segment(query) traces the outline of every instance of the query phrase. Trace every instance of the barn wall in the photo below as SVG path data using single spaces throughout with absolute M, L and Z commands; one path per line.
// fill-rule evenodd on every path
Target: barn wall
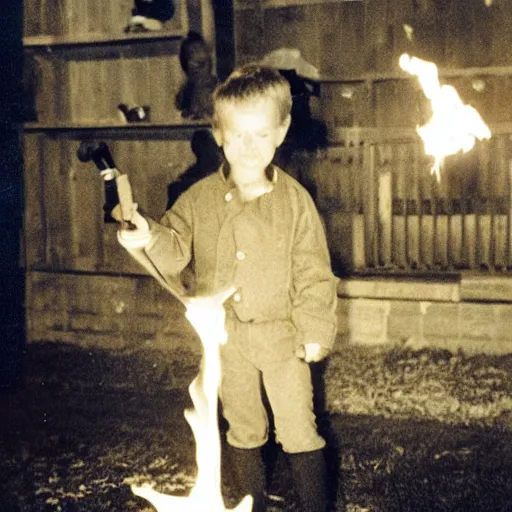
M 473 350 L 510 351 L 512 337 L 509 320 L 511 249 L 510 221 L 511 105 L 512 55 L 512 3 L 503 1 L 465 0 L 368 0 L 360 1 L 284 0 L 236 0 L 235 7 L 236 62 L 240 64 L 259 59 L 271 51 L 286 47 L 299 49 L 303 58 L 319 70 L 320 98 L 311 98 L 312 113 L 326 124 L 331 146 L 309 165 L 310 178 L 315 184 L 317 204 L 325 221 L 332 256 L 342 273 L 368 268 L 368 262 L 389 276 L 364 279 L 344 278 L 339 289 L 343 339 L 363 343 L 392 342 L 460 347 Z M 439 183 L 430 174 L 431 161 L 424 156 L 415 128 L 430 117 L 430 109 L 417 80 L 399 69 L 399 56 L 405 53 L 437 64 L 442 83 L 454 86 L 464 102 L 476 108 L 493 133 L 493 138 L 466 155 L 456 155 L 447 161 Z M 476 278 L 456 272 L 463 268 L 496 272 Z M 397 269 L 417 270 L 416 277 L 392 276 Z M 445 279 L 456 274 L 456 282 L 446 286 Z M 432 207 L 441 213 L 436 218 L 431 213 Z M 366 158 L 370 144 L 373 158 Z M 382 216 L 381 204 L 389 211 Z M 422 270 L 430 276 L 422 280 Z
M 505 66 L 512 64 L 512 57 L 508 49 L 511 43 L 512 6 L 508 2 L 494 0 L 488 8 L 483 0 L 363 0 L 271 0 L 267 1 L 235 0 L 235 22 L 237 62 L 242 63 L 259 58 L 268 52 L 281 47 L 297 47 L 307 61 L 319 68 L 324 77 L 344 79 L 365 72 L 376 72 L 384 74 L 399 70 L 398 57 L 405 52 L 423 59 L 435 61 L 441 68 L 459 68 Z M 404 25 L 413 30 L 409 37 Z
M 114 272 L 130 274 L 141 273 L 141 269 L 117 243 L 117 224 L 103 222 L 104 187 L 103 180 L 92 162 L 82 162 L 76 157 L 81 135 L 57 134 L 51 137 L 37 133 L 26 133 L 24 138 L 25 154 L 25 178 L 27 182 L 25 204 L 25 230 L 26 266 L 32 269 L 59 271 L 82 271 L 102 273 Z M 167 136 L 148 139 L 110 138 L 100 133 L 101 140 L 106 141 L 115 159 L 117 168 L 129 175 L 136 201 L 141 209 L 153 218 L 159 219 L 165 211 L 168 198 L 168 185 L 174 181 L 196 161 L 187 138 L 180 140 L 168 140 Z
M 500 128 L 504 143 L 482 148 L 483 158 L 468 166 L 482 188 L 495 195 L 509 187 L 503 173 L 496 179 L 496 168 L 508 172 L 510 120 L 512 65 L 512 4 L 496 0 L 487 8 L 483 0 L 367 0 L 363 1 L 281 0 L 236 0 L 233 10 L 236 64 L 252 61 L 279 47 L 297 47 L 305 59 L 321 71 L 320 97 L 312 99 L 313 113 L 327 124 L 331 147 L 314 162 L 312 171 L 320 196 L 319 206 L 326 221 L 332 253 L 349 267 L 364 262 L 369 250 L 360 213 L 368 184 L 362 177 L 362 160 L 353 154 L 368 140 L 378 145 L 379 170 L 391 165 L 398 176 L 393 186 L 397 200 L 415 200 L 408 173 L 419 141 L 410 136 L 426 116 L 425 100 L 416 82 L 399 71 L 398 58 L 403 52 L 436 62 L 447 82 L 454 84 L 465 102 L 473 104 L 487 122 Z M 179 346 L 199 348 L 179 306 L 121 250 L 116 241 L 116 226 L 102 223 L 102 183 L 92 165 L 81 164 L 75 154 L 82 135 L 73 125 L 80 122 L 107 126 L 118 122 L 115 106 L 121 98 L 134 103 L 152 103 L 153 123 L 179 123 L 168 89 L 174 91 L 183 77 L 176 58 L 164 44 L 150 44 L 140 55 L 138 48 L 112 49 L 111 53 L 81 55 L 82 49 L 73 47 L 58 60 L 49 53 L 35 57 L 33 67 L 45 76 L 33 99 L 40 124 L 57 127 L 55 131 L 29 131 L 24 135 L 26 203 L 24 240 L 27 274 L 27 336 L 29 341 L 59 341 L 126 351 L 141 346 L 166 350 Z M 342 278 L 339 289 L 339 333 L 337 347 L 341 351 L 344 343 L 425 343 L 492 351 L 508 351 L 512 346 L 510 290 L 508 278 L 496 275 L 477 281 L 464 277 L 448 284 L 443 280 Z M 120 169 L 129 173 L 141 208 L 156 218 L 165 208 L 166 186 L 195 161 L 187 137 L 110 136 L 105 130 L 97 134 L 109 143 Z M 97 26 L 76 25 L 78 19 L 98 20 L 99 13 L 80 13 L 98 2 L 53 2 L 56 9 L 49 9 L 46 1 L 26 2 L 25 35 L 87 33 Z M 101 16 L 107 32 L 121 32 L 126 16 Z M 405 261 L 411 248 L 390 239 L 383 259 L 394 251 Z M 109 95 L 95 93 L 94 87 L 85 88 L 82 96 L 71 93 L 84 80 L 110 90 Z M 398 144 L 387 139 L 399 130 L 406 134 Z M 418 173 L 417 182 L 425 182 L 425 191 L 431 186 L 431 178 Z M 440 196 L 452 185 L 446 174 Z M 511 251 L 501 250 L 498 256 L 507 262 Z M 127 12 L 129 2 L 124 0 L 117 8 Z M 404 25 L 415 29 L 409 41 Z M 429 171 L 424 161 L 414 172 Z M 71 126 L 69 132 L 59 131 L 60 124 Z M 466 169 L 467 160 L 451 163 Z M 435 248 L 431 245 L 427 257 L 434 259 Z M 109 87 L 114 75 L 119 87 Z M 163 67 L 162 54 L 168 57 Z
M 319 195 L 317 203 L 325 220 L 332 254 L 341 273 L 377 268 L 386 269 L 431 269 L 436 272 L 455 269 L 508 268 L 512 266 L 510 246 L 510 177 L 512 118 L 508 106 L 511 101 L 512 57 L 509 52 L 512 9 L 508 2 L 494 1 L 488 7 L 483 0 L 418 1 L 401 0 L 330 1 L 326 0 L 236 0 L 235 5 L 236 58 L 238 64 L 260 59 L 269 52 L 282 48 L 297 48 L 305 60 L 319 70 L 320 96 L 310 100 L 314 116 L 326 124 L 330 146 L 311 161 L 307 172 Z M 430 107 L 417 79 L 400 69 L 399 58 L 404 53 L 434 62 L 438 66 L 441 82 L 455 87 L 464 103 L 476 108 L 493 133 L 492 140 L 480 142 L 472 152 L 447 158 L 439 183 L 431 174 L 432 158 L 426 157 L 415 127 L 426 123 L 431 114 Z M 383 218 L 382 205 L 388 208 L 387 218 Z

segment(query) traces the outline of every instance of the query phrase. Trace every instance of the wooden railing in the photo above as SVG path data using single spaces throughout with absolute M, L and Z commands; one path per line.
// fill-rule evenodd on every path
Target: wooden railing
M 325 222 L 334 263 L 341 271 L 359 271 L 380 270 L 445 272 L 463 270 L 512 270 L 512 143 L 510 134 L 499 134 L 488 141 L 477 143 L 473 150 L 465 154 L 461 153 L 447 158 L 441 172 L 440 181 L 431 173 L 432 159 L 424 154 L 422 141 L 416 136 L 398 137 L 393 140 L 352 140 L 330 148 L 314 167 L 313 178 L 316 188 L 316 201 Z

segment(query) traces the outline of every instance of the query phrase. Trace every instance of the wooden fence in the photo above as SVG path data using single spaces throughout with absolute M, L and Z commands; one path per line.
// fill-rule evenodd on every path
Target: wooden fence
M 512 200 L 511 193 L 512 167 L 510 134 L 494 135 L 490 141 L 478 143 L 472 151 L 448 157 L 441 171 L 440 181 L 430 171 L 433 160 L 424 154 L 422 141 L 417 137 L 398 137 L 391 141 L 377 140 L 353 140 L 329 149 L 326 155 L 318 161 L 313 171 L 318 206 L 324 217 L 333 255 L 338 265 L 357 271 L 376 269 L 417 271 L 484 270 L 508 270 L 512 268 Z
M 314 184 L 317 204 L 324 219 L 335 265 L 348 271 L 389 270 L 423 271 L 494 270 L 512 270 L 512 141 L 509 134 L 494 135 L 489 141 L 478 143 L 471 152 L 449 157 L 442 168 L 440 182 L 430 171 L 432 160 L 425 156 L 421 140 L 414 135 L 391 140 L 377 137 L 353 137 L 337 143 L 315 160 L 308 180 Z M 103 186 L 93 165 L 79 162 L 75 154 L 82 135 L 79 129 L 76 134 L 55 132 L 51 137 L 35 133 L 25 133 L 25 179 L 32 185 L 26 189 L 25 237 L 27 264 L 30 268 L 61 270 L 134 273 L 138 270 L 128 261 L 121 261 L 115 237 L 115 226 L 104 225 L 102 219 Z M 124 130 L 121 137 L 103 134 L 110 145 L 119 167 L 130 175 L 139 205 L 156 219 L 165 211 L 167 186 L 194 162 L 188 138 L 169 142 L 167 131 L 156 140 L 130 140 Z

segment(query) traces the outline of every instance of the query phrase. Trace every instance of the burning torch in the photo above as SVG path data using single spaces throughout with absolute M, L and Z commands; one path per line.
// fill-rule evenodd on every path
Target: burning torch
M 211 296 L 199 297 L 188 297 L 181 285 L 162 275 L 142 249 L 125 247 L 132 257 L 141 265 L 170 293 L 185 305 L 187 318 L 200 337 L 202 346 L 202 360 L 199 373 L 189 386 L 189 391 L 194 407 L 185 411 L 185 417 L 193 432 L 196 442 L 196 455 L 198 471 L 195 485 L 189 496 L 171 496 L 159 493 L 150 487 L 132 485 L 132 492 L 152 503 L 159 512 L 202 512 L 206 510 L 214 512 L 226 512 L 221 492 L 220 475 L 221 461 L 220 452 L 221 448 L 217 417 L 217 402 L 221 368 L 220 363 L 219 346 L 227 342 L 227 334 L 225 330 L 225 312 L 223 304 L 234 292 L 235 288 L 229 288 Z M 128 175 L 119 173 L 107 144 L 103 142 L 82 141 L 77 152 L 78 159 L 83 162 L 93 161 L 104 180 L 105 190 L 105 204 L 103 208 L 106 222 L 116 222 L 111 213 L 119 203 L 121 212 L 121 229 L 133 230 L 138 229 L 131 220 L 138 207 L 133 201 Z M 247 495 L 232 512 L 250 512 L 252 508 L 253 498 Z
M 105 203 L 103 207 L 105 222 L 119 222 L 122 231 L 135 231 L 138 227 L 131 221 L 139 206 L 134 202 L 130 182 L 127 174 L 122 174 L 117 168 L 109 148 L 105 142 L 81 141 L 77 154 L 78 159 L 83 162 L 94 162 L 104 181 L 105 197 Z M 162 275 L 153 263 L 143 251 L 126 248 L 132 257 L 143 267 L 170 293 L 185 305 L 187 305 L 187 297 L 183 286 L 179 280 L 172 281 Z M 120 220 L 112 216 L 112 211 L 118 204 L 120 208 Z

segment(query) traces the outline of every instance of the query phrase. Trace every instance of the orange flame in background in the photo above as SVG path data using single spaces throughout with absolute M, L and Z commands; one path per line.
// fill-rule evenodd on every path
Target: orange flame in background
M 476 137 L 480 140 L 491 138 L 491 132 L 477 111 L 472 106 L 463 104 L 455 88 L 449 85 L 440 85 L 437 67 L 434 63 L 404 54 L 400 58 L 399 63 L 401 68 L 409 73 L 417 76 L 423 89 L 425 95 L 431 102 L 433 114 L 430 120 L 424 125 L 416 129 L 423 141 L 426 154 L 434 157 L 434 163 L 431 172 L 440 180 L 440 168 L 446 156 L 454 154 L 460 151 L 467 152 L 473 148 Z
M 235 292 L 233 288 L 214 296 L 191 298 L 184 300 L 186 311 L 185 315 L 200 337 L 203 353 L 199 373 L 189 386 L 189 392 L 195 408 L 185 410 L 185 417 L 193 432 L 196 443 L 197 476 L 195 486 L 187 497 L 170 496 L 157 492 L 150 485 L 130 486 L 133 493 L 151 502 L 158 512 L 226 512 L 221 491 L 221 446 L 218 425 L 217 405 L 221 374 L 219 347 L 227 342 L 227 334 L 225 328 L 225 310 L 222 303 Z M 246 496 L 238 506 L 233 510 L 237 512 L 251 512 L 253 501 L 252 496 Z

